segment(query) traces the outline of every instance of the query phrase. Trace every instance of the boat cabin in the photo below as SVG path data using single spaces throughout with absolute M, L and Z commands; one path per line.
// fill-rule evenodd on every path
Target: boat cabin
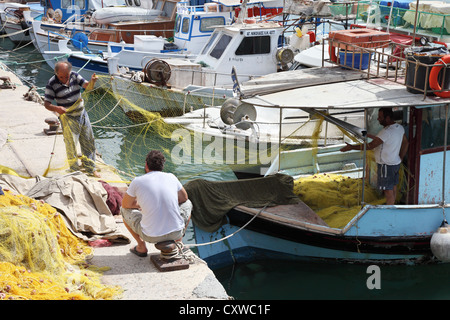
M 174 36 L 174 44 L 179 48 L 183 48 L 190 52 L 198 53 L 213 32 L 215 27 L 230 24 L 233 18 L 234 13 L 231 9 L 216 3 L 206 3 L 201 6 L 190 6 L 185 2 L 180 2 L 175 23 Z
M 75 14 L 80 17 L 88 12 L 90 8 L 90 0 L 41 0 L 41 4 L 44 8 L 44 16 L 48 18 L 58 22 L 63 22 Z
M 247 79 L 251 77 L 277 72 L 277 61 L 276 57 L 278 48 L 278 41 L 283 29 L 278 23 L 270 22 L 265 23 L 249 24 L 236 24 L 216 27 L 214 31 L 207 42 L 203 47 L 193 63 L 203 66 L 201 72 L 194 70 L 192 74 L 186 72 L 186 68 L 180 67 L 179 70 L 172 70 L 172 77 L 178 79 L 182 77 L 187 79 L 184 84 L 179 82 L 174 86 L 183 88 L 189 85 L 212 86 L 232 85 L 231 75 L 232 67 L 236 69 L 240 79 Z M 182 75 L 175 75 L 179 73 Z

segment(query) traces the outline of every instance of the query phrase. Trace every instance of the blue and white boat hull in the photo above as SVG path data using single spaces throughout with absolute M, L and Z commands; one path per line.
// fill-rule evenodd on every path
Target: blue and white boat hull
M 276 221 L 267 216 L 257 217 L 244 228 L 240 230 L 255 214 L 256 210 L 252 213 L 242 207 L 238 207 L 230 211 L 227 215 L 228 223 L 219 228 L 216 232 L 205 232 L 197 226 L 194 226 L 198 252 L 199 256 L 208 263 L 211 268 L 218 268 L 235 263 L 267 258 L 295 260 L 321 260 L 369 264 L 373 263 L 382 264 L 418 264 L 436 261 L 430 249 L 430 240 L 433 234 L 439 227 L 445 217 L 441 207 L 433 206 L 367 206 L 343 229 L 337 229 L 306 223 L 302 226 L 298 224 L 292 224 L 283 219 Z M 236 233 L 223 241 L 218 240 Z M 214 242 L 205 246 L 200 244 Z

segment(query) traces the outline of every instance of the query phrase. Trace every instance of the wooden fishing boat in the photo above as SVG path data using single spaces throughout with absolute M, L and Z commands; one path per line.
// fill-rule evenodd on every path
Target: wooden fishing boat
M 448 110 L 450 101 L 445 94 L 449 89 L 442 89 L 431 95 L 415 94 L 408 91 L 404 80 L 376 77 L 369 78 L 295 89 L 244 99 L 245 103 L 263 106 L 277 106 L 283 109 L 296 108 L 313 111 L 325 111 L 356 108 L 365 110 L 366 127 L 359 128 L 341 123 L 342 127 L 358 136 L 361 143 L 367 142 L 366 133 L 376 134 L 381 127 L 377 124 L 376 115 L 380 107 L 390 107 L 394 109 L 399 123 L 404 126 L 409 140 L 409 152 L 403 165 L 407 168 L 401 196 L 396 205 L 386 205 L 379 202 L 369 203 L 368 190 L 376 182 L 365 151 L 340 152 L 340 145 L 280 152 L 269 168 L 263 178 L 222 182 L 199 183 L 194 180 L 185 185 L 194 207 L 193 219 L 198 253 L 213 269 L 236 262 L 267 258 L 333 261 L 356 263 L 414 264 L 440 262 L 448 262 L 449 243 L 432 241 L 447 233 L 446 223 L 450 210 L 447 202 L 450 195 L 450 185 L 445 181 L 450 171 L 448 156 Z M 367 186 L 350 195 L 350 199 L 356 201 L 356 206 L 339 208 L 341 213 L 349 216 L 339 225 L 333 225 L 327 216 L 319 216 L 319 209 L 313 208 L 309 199 L 297 198 L 294 187 L 299 179 L 306 177 L 318 177 L 324 174 L 352 178 Z M 325 204 L 330 198 L 332 193 L 327 191 L 308 194 L 316 203 Z M 220 204 L 224 209 L 218 211 L 214 198 L 227 199 Z M 340 189 L 337 197 L 344 197 L 344 190 Z

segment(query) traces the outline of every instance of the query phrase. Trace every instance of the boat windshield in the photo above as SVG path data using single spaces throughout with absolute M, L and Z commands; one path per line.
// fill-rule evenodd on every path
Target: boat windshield
M 210 32 L 214 31 L 214 26 L 223 25 L 225 25 L 225 18 L 223 17 L 212 17 L 208 18 L 201 18 L 200 23 L 200 31 L 203 32 Z
M 422 109 L 422 125 L 421 148 L 422 150 L 443 147 L 445 142 L 444 140 L 445 138 L 445 106 L 440 106 L 442 107 L 426 108 Z M 450 129 L 447 132 L 447 141 L 450 141 Z
M 205 54 L 209 49 L 214 42 L 218 35 L 218 33 L 213 33 L 210 38 L 206 45 L 203 49 L 201 54 Z
M 231 41 L 232 37 L 231 36 L 226 34 L 222 34 L 221 38 L 218 40 L 214 48 L 211 50 L 210 55 L 211 56 L 217 59 L 221 59 L 220 58 L 228 45 Z
M 270 43 L 270 36 L 259 36 L 255 37 L 245 37 L 240 44 L 235 53 L 237 55 L 241 55 L 262 54 L 266 54 L 270 53 L 271 48 Z

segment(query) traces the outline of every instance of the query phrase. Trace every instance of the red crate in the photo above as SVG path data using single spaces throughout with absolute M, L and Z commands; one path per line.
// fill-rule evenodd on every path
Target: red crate
M 356 46 L 367 48 L 374 48 L 383 47 L 388 45 L 390 41 L 390 37 L 389 33 L 376 30 L 366 29 L 352 29 L 350 30 L 342 30 L 331 32 L 329 33 L 329 37 L 330 45 L 334 47 L 338 47 L 346 50 L 346 44 L 358 45 Z

